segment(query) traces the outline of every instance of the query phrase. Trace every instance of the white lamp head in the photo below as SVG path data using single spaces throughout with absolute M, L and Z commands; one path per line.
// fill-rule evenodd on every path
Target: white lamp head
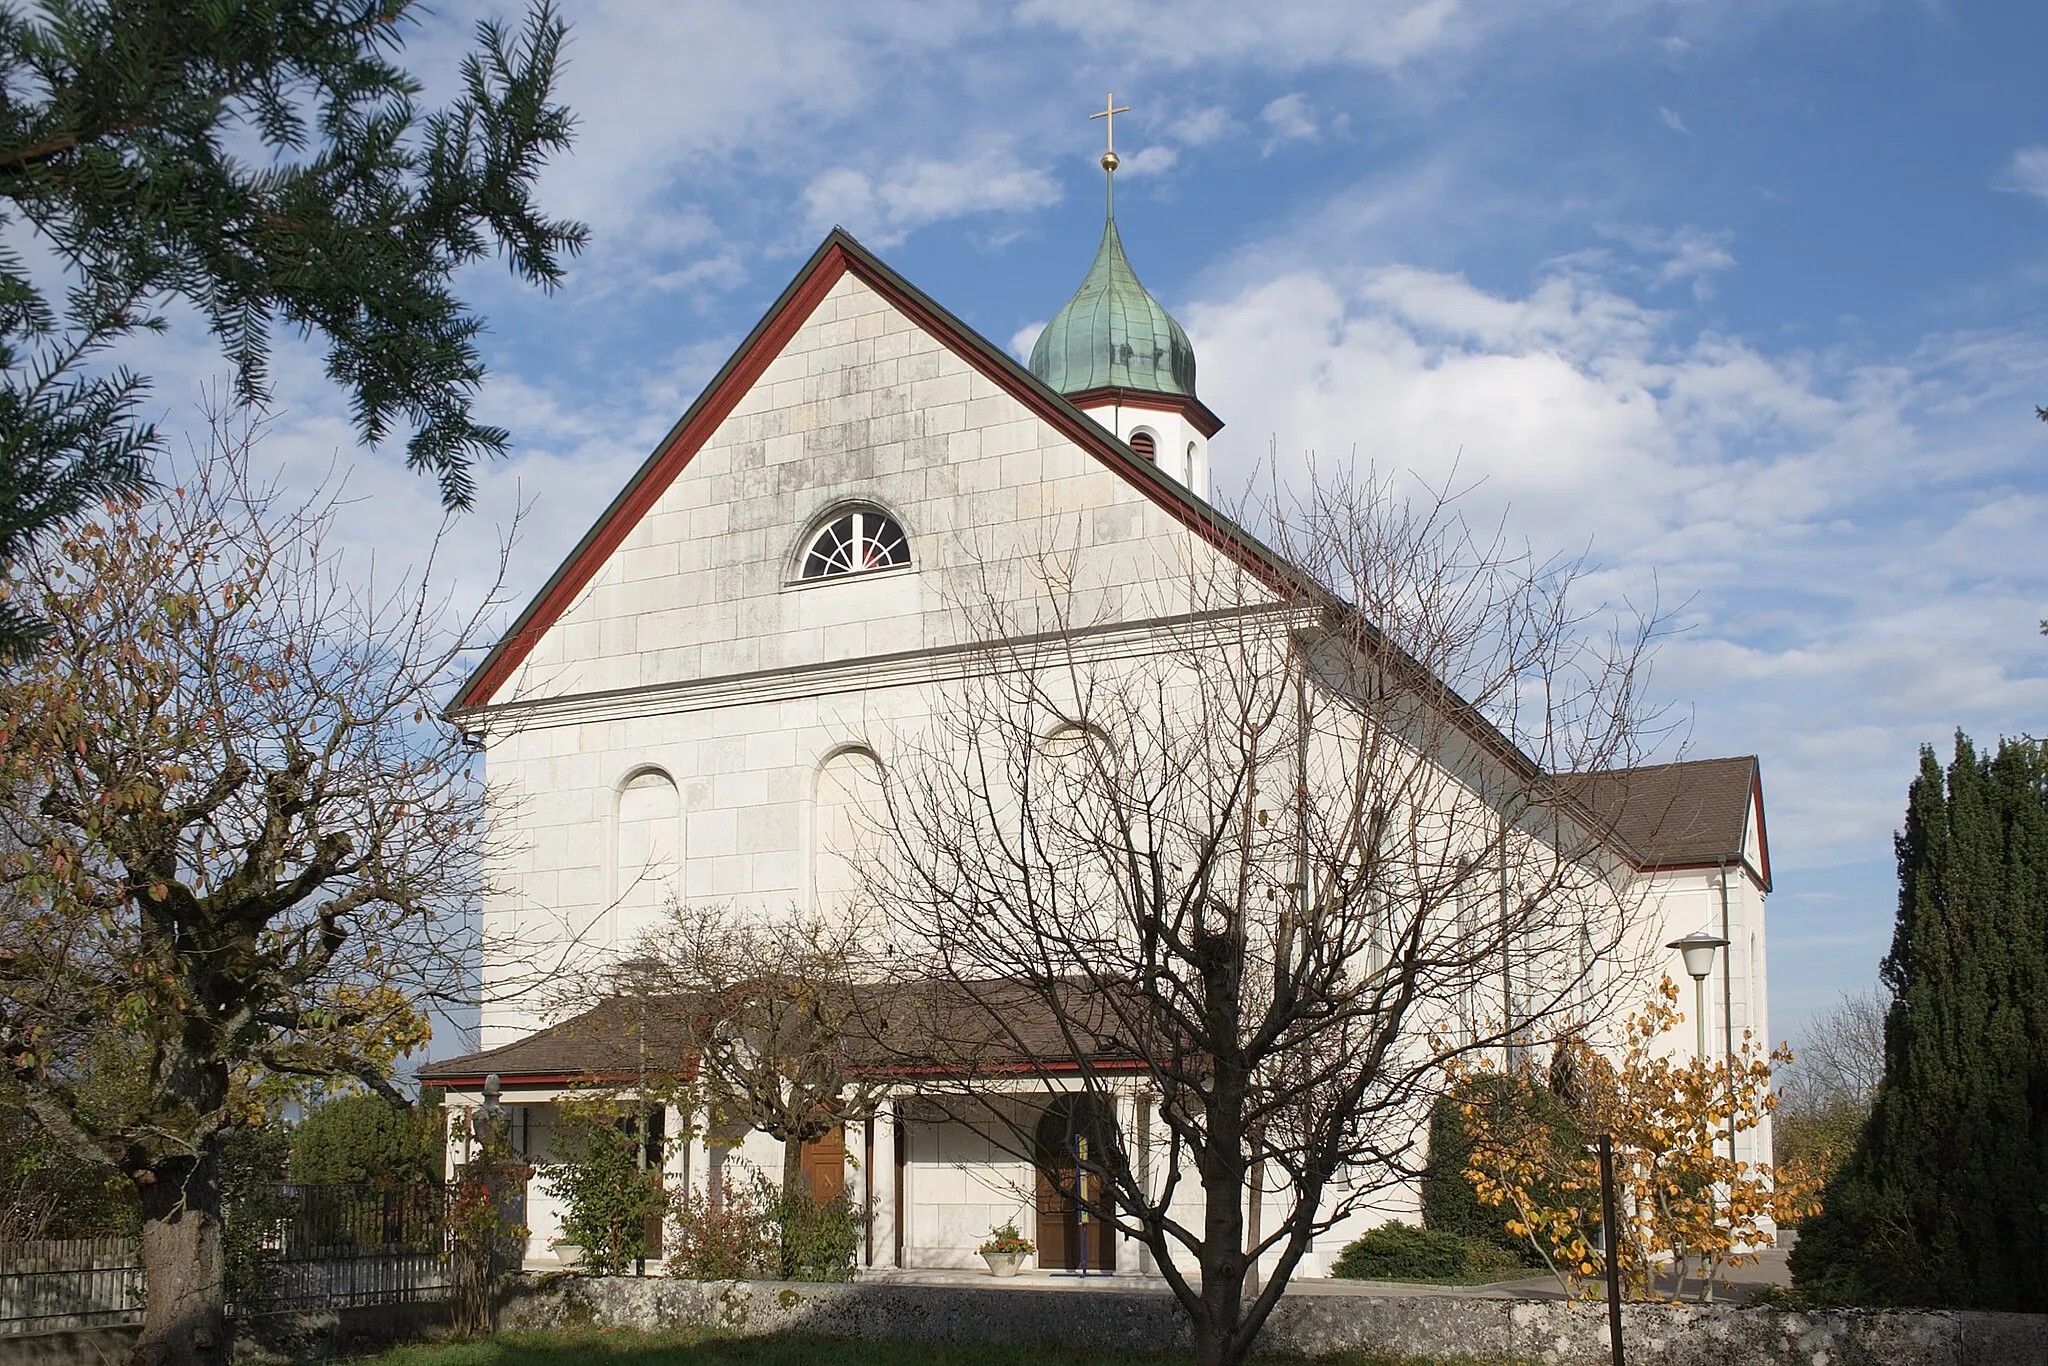
M 1728 945 L 1729 940 L 1703 931 L 1697 931 L 1682 938 L 1670 942 L 1667 947 L 1680 950 L 1687 974 L 1697 980 L 1702 980 L 1711 972 L 1716 951 Z

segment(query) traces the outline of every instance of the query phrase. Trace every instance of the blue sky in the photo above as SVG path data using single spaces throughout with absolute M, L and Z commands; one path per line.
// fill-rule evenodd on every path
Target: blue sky
M 465 285 L 491 319 L 486 413 L 515 432 L 514 458 L 483 472 L 481 507 L 456 534 L 474 584 L 511 509 L 533 502 L 513 571 L 520 597 L 539 583 L 835 222 L 998 343 L 1022 346 L 1080 280 L 1100 229 L 1103 92 L 1118 99 L 1119 219 L 1135 268 L 1194 337 L 1203 397 L 1228 424 L 1213 449 L 1222 489 L 1270 451 L 1292 472 L 1305 454 L 1478 481 L 1466 504 L 1547 552 L 1591 547 L 1600 594 L 1657 599 L 1677 614 L 1654 684 L 1688 719 L 1692 754 L 1761 754 L 1779 887 L 1770 905 L 1774 1033 L 1791 1033 L 1841 990 L 1869 983 L 1890 935 L 1891 840 L 1920 743 L 2039 731 L 2048 693 L 2042 527 L 2048 524 L 2048 430 L 2032 414 L 2048 397 L 2048 5 L 1895 0 L 1386 0 L 1285 4 L 1079 0 L 815 5 L 564 0 L 574 32 L 564 96 L 583 119 L 577 147 L 544 182 L 551 209 L 587 219 L 594 241 L 558 297 L 541 299 L 480 268 Z M 362 515 L 348 534 L 383 555 L 408 553 L 433 526 L 432 494 L 383 453 L 354 450 L 343 406 L 304 355 L 283 364 L 273 457 L 294 470 L 351 462 Z M 479 9 L 450 5 L 412 40 L 412 60 L 443 90 Z M 172 426 L 205 361 L 187 348 L 156 368 Z

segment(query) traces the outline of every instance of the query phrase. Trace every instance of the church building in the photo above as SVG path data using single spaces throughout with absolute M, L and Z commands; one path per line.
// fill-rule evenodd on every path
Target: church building
M 927 716 L 985 652 L 958 610 L 962 586 L 1051 542 L 1072 548 L 1099 611 L 1128 601 L 1130 640 L 1159 628 L 1156 595 L 1138 591 L 1195 553 L 1235 554 L 1256 540 L 1212 504 L 1209 444 L 1224 424 L 1198 397 L 1196 355 L 1184 330 L 1141 284 L 1126 256 L 1112 207 L 1091 266 L 1021 365 L 840 230 L 833 230 L 461 688 L 450 712 L 481 738 L 495 805 L 478 1052 L 423 1068 L 458 1117 L 494 1090 L 518 1151 L 544 1163 L 557 1101 L 591 1079 L 618 1079 L 626 1049 L 663 1048 L 664 1027 L 612 1001 L 571 1029 L 524 977 L 576 945 L 590 962 L 629 960 L 641 935 L 675 909 L 705 904 L 771 916 L 845 897 L 899 729 Z M 1074 1209 L 1046 1197 L 1029 1164 L 919 1102 L 909 1082 L 900 1097 L 803 1154 L 815 1194 L 845 1193 L 863 1214 L 862 1273 L 980 1266 L 974 1250 L 992 1227 L 1011 1219 L 1039 1244 L 1038 1270 L 1152 1274 L 1143 1249 L 1116 1239 L 1077 1247 Z M 1745 756 L 1615 770 L 1586 778 L 1587 808 L 1613 813 L 1613 844 L 1652 909 L 1655 944 L 1701 930 L 1724 942 L 1704 987 L 1714 1049 L 1767 1029 L 1763 915 L 1771 877 L 1758 763 Z M 693 1115 L 664 1115 L 669 1180 L 701 1186 L 736 1160 L 779 1173 L 782 1145 L 759 1134 L 705 1134 Z M 1413 1192 L 1395 1192 L 1376 1217 L 1349 1220 L 1318 1241 L 1298 1274 L 1323 1275 L 1343 1244 L 1379 1217 L 1416 1218 Z M 552 1266 L 561 1213 L 536 1181 L 528 1194 L 529 1266 Z M 1768 1155 L 1768 1128 L 1743 1136 L 1747 1158 Z

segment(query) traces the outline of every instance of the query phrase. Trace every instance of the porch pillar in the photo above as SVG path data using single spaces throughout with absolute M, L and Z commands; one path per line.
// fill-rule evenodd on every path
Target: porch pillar
M 872 1251 L 871 1266 L 900 1267 L 903 1241 L 902 1212 L 899 1208 L 900 1167 L 898 1161 L 898 1149 L 901 1142 L 901 1100 L 892 1098 L 879 1104 L 871 1123 L 873 1129 L 872 1158 L 867 1164 L 866 1186 L 871 1204 L 870 1235 L 863 1241 Z
M 1135 1088 L 1118 1088 L 1115 1101 L 1115 1124 L 1126 1153 L 1142 1188 L 1150 1193 L 1151 1108 L 1147 1098 Z M 1114 1275 L 1121 1277 L 1140 1277 L 1155 1274 L 1149 1251 L 1142 1242 L 1119 1232 L 1114 1257 Z

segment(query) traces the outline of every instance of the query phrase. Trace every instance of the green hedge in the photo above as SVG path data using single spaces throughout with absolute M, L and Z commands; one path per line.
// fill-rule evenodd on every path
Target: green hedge
M 1455 1284 L 1473 1284 L 1512 1278 L 1527 1270 L 1513 1254 L 1485 1240 L 1411 1226 L 1397 1221 L 1372 1230 L 1346 1246 L 1330 1271 L 1335 1278 Z
M 1459 1237 L 1477 1239 L 1505 1252 L 1519 1266 L 1540 1267 L 1541 1259 L 1527 1240 L 1507 1231 L 1506 1222 L 1511 1216 L 1509 1209 L 1481 1204 L 1466 1173 L 1471 1145 L 1461 1106 L 1475 1094 L 1485 1103 L 1517 1103 L 1514 1085 L 1502 1078 L 1478 1078 L 1456 1092 L 1440 1096 L 1432 1107 L 1428 1129 L 1427 1165 L 1420 1183 L 1422 1223 L 1427 1230 Z

